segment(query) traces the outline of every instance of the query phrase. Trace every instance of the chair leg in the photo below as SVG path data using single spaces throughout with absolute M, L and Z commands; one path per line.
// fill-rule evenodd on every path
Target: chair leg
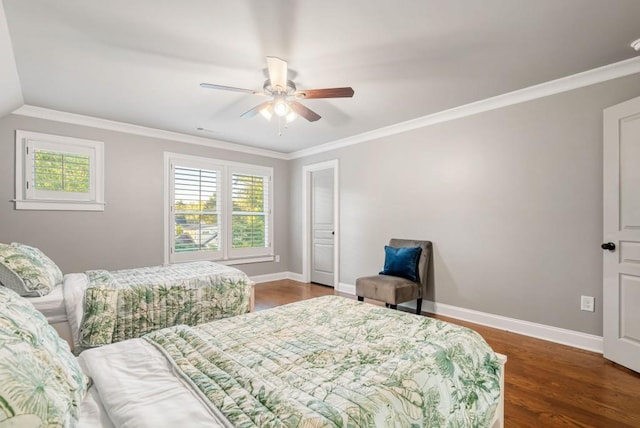
M 362 296 L 357 296 L 358 301 L 362 301 L 360 302 L 364 301 L 364 297 Z
M 417 299 L 416 312 L 416 314 L 420 315 L 421 314 L 422 302 L 422 298 L 418 298 L 420 299 Z

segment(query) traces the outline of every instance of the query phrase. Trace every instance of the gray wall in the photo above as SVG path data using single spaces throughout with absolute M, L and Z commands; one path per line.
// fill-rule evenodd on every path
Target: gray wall
M 163 264 L 164 259 L 163 188 L 163 152 L 168 151 L 274 167 L 275 252 L 281 256 L 281 263 L 257 263 L 236 266 L 251 275 L 255 275 L 287 271 L 289 218 L 288 183 L 288 165 L 286 161 L 200 146 L 14 115 L 10 115 L 0 119 L 0 242 L 23 242 L 40 248 L 56 262 L 66 274 L 95 268 L 116 269 Z M 105 193 L 106 207 L 104 212 L 80 212 L 15 210 L 11 201 L 15 196 L 15 129 L 97 140 L 105 142 Z
M 391 237 L 433 240 L 435 252 L 435 286 L 430 292 L 429 300 L 475 310 L 602 336 L 602 255 L 599 247 L 602 237 L 602 109 L 640 95 L 640 75 L 609 82 L 504 108 L 297 160 L 291 162 L 291 200 L 290 271 L 301 272 L 301 186 L 302 166 L 330 159 L 340 159 L 341 283 L 354 284 L 357 277 L 377 273 L 384 262 L 383 246 Z M 584 312 L 579 309 L 580 294 L 596 297 L 596 313 Z
M 602 109 L 640 95 L 640 74 L 593 86 L 289 162 L 206 147 L 12 115 L 0 119 L 0 242 L 20 241 L 42 248 L 66 273 L 98 268 L 115 269 L 163 263 L 163 151 L 168 151 L 273 166 L 275 178 L 275 249 L 282 263 L 262 263 L 239 266 L 250 275 L 290 271 L 302 273 L 301 166 L 337 158 L 340 162 L 341 232 L 341 283 L 354 284 L 357 277 L 377 272 L 383 264 L 383 246 L 391 236 L 433 240 L 435 252 L 435 287 L 430 291 L 429 300 L 480 311 L 598 335 L 602 335 L 602 265 L 600 245 L 602 237 Z M 14 198 L 14 131 L 18 129 L 105 141 L 107 206 L 104 212 L 15 211 L 10 200 Z M 596 297 L 596 313 L 579 311 L 579 295 Z

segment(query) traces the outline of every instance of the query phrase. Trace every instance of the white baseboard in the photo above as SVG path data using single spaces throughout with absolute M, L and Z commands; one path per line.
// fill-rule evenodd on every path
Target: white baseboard
M 354 284 L 349 284 L 340 282 L 336 291 L 338 291 L 346 294 L 355 295 L 356 291 L 356 288 Z
M 294 280 L 300 282 L 304 282 L 303 275 L 301 274 L 296 273 L 292 272 L 286 272 L 287 274 L 287 279 Z
M 479 324 L 553 342 L 603 354 L 603 337 L 594 335 L 522 320 L 501 316 L 430 301 L 423 302 L 423 311 L 425 311 Z
M 574 347 L 603 354 L 603 338 L 599 336 L 522 320 L 502 316 L 430 301 L 423 300 L 422 311 L 462 320 L 498 329 Z M 355 284 L 339 283 L 339 292 L 355 295 Z M 415 310 L 415 301 L 400 305 Z
M 253 282 L 257 283 L 261 283 L 280 280 L 287 279 L 295 280 L 296 281 L 303 282 L 302 275 L 297 273 L 291 272 L 279 272 L 277 273 L 267 274 L 252 276 L 250 278 Z

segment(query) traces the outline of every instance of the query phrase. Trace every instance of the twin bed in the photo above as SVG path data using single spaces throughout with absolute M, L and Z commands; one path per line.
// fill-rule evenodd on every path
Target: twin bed
M 80 349 L 99 346 L 141 336 L 151 331 L 178 324 L 194 325 L 251 311 L 253 307 L 253 284 L 245 273 L 235 268 L 206 261 L 113 271 L 99 270 L 63 275 L 57 265 L 37 248 L 18 243 L 0 244 L 0 284 L 29 299 L 63 338 L 74 348 Z
M 504 362 L 477 333 L 465 328 L 336 296 L 327 296 L 191 327 L 182 325 L 159 330 L 142 337 L 84 351 L 76 361 L 79 368 L 62 369 L 38 366 L 54 364 L 49 360 L 64 357 L 68 366 L 72 357 L 63 355 L 66 344 L 62 340 L 47 342 L 51 338 L 45 318 L 25 300 L 8 290 L 0 290 L 0 340 L 9 345 L 0 349 L 0 404 L 0 427 L 16 418 L 37 418 L 46 426 L 115 427 L 124 426 L 149 427 L 167 426 L 212 427 L 294 426 L 307 427 L 362 426 L 444 426 L 477 427 L 502 426 L 502 385 Z M 74 395 L 65 401 L 47 389 L 52 382 L 35 380 L 19 388 L 11 387 L 17 382 L 25 383 L 7 364 L 14 361 L 5 354 L 19 355 L 18 350 L 26 357 L 50 355 L 40 363 L 29 361 L 34 373 L 63 372 L 74 381 L 60 389 Z M 46 396 L 54 398 L 44 407 L 28 403 L 42 387 Z M 54 346 L 55 350 L 47 353 L 46 346 Z M 86 374 L 87 378 L 78 378 L 78 372 Z M 12 392 L 20 389 L 23 398 Z M 59 405 L 60 410 L 52 411 L 53 405 Z
M 193 288 L 189 299 L 181 298 L 181 305 L 187 300 L 195 301 L 202 307 L 192 308 L 191 313 L 199 316 L 205 321 L 193 320 L 184 315 L 181 319 L 175 310 L 169 310 L 163 301 L 153 302 L 158 320 L 145 319 L 142 329 L 140 320 L 132 320 L 132 316 L 137 312 L 139 318 L 142 314 L 146 317 L 153 314 L 150 308 L 134 310 L 117 303 L 117 296 L 111 306 L 111 317 L 116 317 L 118 311 L 123 312 L 119 315 L 123 322 L 122 330 L 126 328 L 126 323 L 131 324 L 135 321 L 138 326 L 136 332 L 132 327 L 130 332 L 115 332 L 115 326 L 107 329 L 100 327 L 92 334 L 89 330 L 99 324 L 101 320 L 95 318 L 91 319 L 85 317 L 86 291 L 89 286 L 90 276 L 86 273 L 74 273 L 65 275 L 63 283 L 54 287 L 50 293 L 41 297 L 26 297 L 46 318 L 59 334 L 64 339 L 74 348 L 92 347 L 140 336 L 149 331 L 180 323 L 195 324 L 234 315 L 245 313 L 253 310 L 254 294 L 253 284 L 244 273 L 234 268 L 208 262 L 179 265 L 179 270 L 183 271 L 181 288 L 188 290 L 184 283 L 208 275 L 211 280 L 210 287 L 198 289 L 199 296 L 193 296 Z M 162 267 L 132 269 L 110 272 L 134 278 L 142 271 L 156 271 L 163 276 L 168 268 Z M 137 296 L 146 303 L 149 296 Z M 83 326 L 86 332 L 83 337 Z M 188 270 L 192 270 L 192 274 L 188 274 Z
M 69 274 L 65 275 L 63 283 L 53 289 L 51 293 L 42 297 L 28 298 L 35 307 L 45 315 L 50 324 L 74 347 L 79 349 L 98 346 L 140 336 L 151 331 L 178 324 L 194 325 L 213 320 L 245 313 L 253 310 L 254 294 L 253 284 L 244 273 L 232 267 L 209 262 L 195 262 L 177 265 L 140 268 L 108 272 L 103 270 Z
M 100 310 L 76 303 L 91 290 L 91 276 L 98 276 L 108 283 L 114 277 L 103 273 L 66 275 L 61 289 L 54 288 L 45 297 L 25 298 L 4 287 L 0 287 L 0 389 L 0 426 L 137 427 L 319 427 L 358 426 L 397 427 L 416 426 L 503 427 L 504 356 L 494 353 L 480 335 L 466 328 L 337 296 L 325 296 L 258 312 L 245 313 L 191 326 L 173 322 L 183 319 L 170 295 L 158 295 L 144 288 L 122 294 L 121 286 L 97 288 L 107 293 Z M 69 325 L 70 335 L 83 341 L 85 327 L 75 328 L 77 321 L 95 316 L 97 325 L 110 327 L 110 334 L 96 336 L 117 342 L 85 350 L 76 358 L 52 326 Z M 116 307 L 107 302 L 122 302 L 124 323 L 103 314 Z M 119 340 L 117 323 L 137 338 Z M 219 310 L 206 306 L 193 313 L 219 314 Z M 77 314 L 79 306 L 92 313 Z M 198 308 L 200 298 L 188 302 Z M 176 325 L 158 329 L 163 323 Z M 140 279 L 150 272 L 138 272 Z

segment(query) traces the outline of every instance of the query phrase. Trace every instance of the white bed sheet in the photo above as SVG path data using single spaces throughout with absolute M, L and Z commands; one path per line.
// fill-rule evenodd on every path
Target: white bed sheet
M 67 318 L 71 332 L 74 346 L 78 347 L 80 336 L 80 328 L 83 316 L 84 300 L 84 293 L 88 283 L 88 277 L 83 273 L 72 273 L 64 276 L 63 292 Z
M 88 281 L 85 273 L 73 273 L 65 275 L 63 283 L 53 288 L 51 292 L 44 296 L 40 297 L 27 297 L 28 301 L 33 304 L 36 309 L 45 315 L 47 321 L 51 324 L 61 323 L 69 321 L 74 335 L 74 340 L 78 339 L 79 329 L 83 314 L 83 297 Z
M 87 401 L 87 409 L 81 409 L 80 426 L 153 427 L 232 427 L 220 412 L 200 396 L 200 391 L 191 385 L 189 381 L 176 374 L 167 358 L 155 347 L 142 339 L 132 339 L 106 346 L 87 350 L 80 354 L 78 360 L 85 373 L 92 378 L 94 385 L 91 389 L 99 395 L 99 402 L 105 411 L 101 416 L 108 415 L 111 425 L 98 425 L 95 416 L 100 414 L 100 410 L 92 400 Z
M 81 405 L 78 428 L 115 428 L 115 427 L 109 418 L 100 400 L 100 398 L 96 388 L 92 386 L 88 391 Z
M 27 297 L 27 300 L 39 311 L 44 314 L 48 322 L 51 324 L 59 323 L 67 321 L 67 314 L 64 301 L 63 288 L 63 284 L 60 284 L 52 289 L 52 291 L 46 295 L 41 297 Z

